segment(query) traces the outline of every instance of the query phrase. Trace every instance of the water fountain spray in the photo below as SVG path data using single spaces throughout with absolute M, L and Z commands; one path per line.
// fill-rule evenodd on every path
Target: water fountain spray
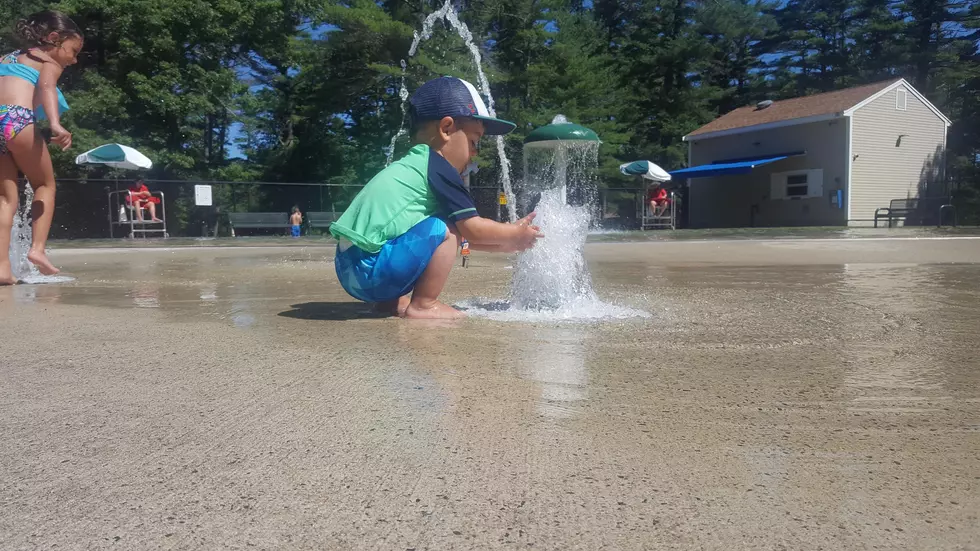
M 439 9 L 431 13 L 425 18 L 421 32 L 416 31 L 408 53 L 409 58 L 416 56 L 420 43 L 431 38 L 436 21 L 445 20 L 463 40 L 470 54 L 477 72 L 477 90 L 487 98 L 487 109 L 491 117 L 496 117 L 495 104 L 487 77 L 482 66 L 482 57 L 479 47 L 474 43 L 473 36 L 467 25 L 460 20 L 451 0 L 446 0 L 445 4 Z M 510 162 L 506 155 L 503 136 L 495 136 L 496 145 L 499 159 L 502 188 L 508 199 L 507 207 L 509 219 L 512 223 L 517 220 L 515 200 L 510 175 Z M 392 138 L 390 145 L 386 150 L 386 166 L 392 163 L 397 140 L 408 133 L 405 127 L 409 95 L 406 85 L 407 61 L 401 60 L 402 73 L 399 92 L 401 100 L 402 120 L 399 130 Z

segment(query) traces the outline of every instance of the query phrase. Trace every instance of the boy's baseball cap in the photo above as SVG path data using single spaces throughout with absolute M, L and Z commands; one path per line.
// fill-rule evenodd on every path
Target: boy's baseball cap
M 484 125 L 485 135 L 504 135 L 517 128 L 515 123 L 491 117 L 485 104 L 475 87 L 471 83 L 455 77 L 445 76 L 428 81 L 418 88 L 409 100 L 415 120 L 438 120 L 444 117 L 467 117 L 481 120 Z

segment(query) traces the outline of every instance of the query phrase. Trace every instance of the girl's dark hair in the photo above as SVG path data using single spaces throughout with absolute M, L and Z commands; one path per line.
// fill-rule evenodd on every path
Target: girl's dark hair
M 16 25 L 16 34 L 24 45 L 28 47 L 49 46 L 59 46 L 63 40 L 73 37 L 81 38 L 82 34 L 76 23 L 63 13 L 56 11 L 43 11 L 38 12 L 18 21 Z M 47 39 L 51 33 L 56 33 L 58 37 L 55 42 Z

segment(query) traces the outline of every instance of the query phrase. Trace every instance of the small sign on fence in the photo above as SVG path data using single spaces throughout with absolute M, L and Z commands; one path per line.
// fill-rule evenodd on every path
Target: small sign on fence
M 498 204 L 501 205 L 507 205 L 508 201 L 507 200 L 507 196 L 504 192 L 500 192 L 498 196 Z
M 213 202 L 212 197 L 212 185 L 195 185 L 195 206 L 212 206 Z

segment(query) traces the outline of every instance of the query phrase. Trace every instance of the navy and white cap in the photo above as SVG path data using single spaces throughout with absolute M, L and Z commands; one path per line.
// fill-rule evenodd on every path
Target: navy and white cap
M 445 117 L 467 117 L 481 120 L 484 125 L 485 135 L 502 135 L 511 132 L 517 125 L 511 122 L 491 117 L 485 104 L 475 87 L 470 82 L 454 77 L 447 76 L 427 81 L 411 96 L 410 101 L 414 117 L 418 120 L 439 120 Z

